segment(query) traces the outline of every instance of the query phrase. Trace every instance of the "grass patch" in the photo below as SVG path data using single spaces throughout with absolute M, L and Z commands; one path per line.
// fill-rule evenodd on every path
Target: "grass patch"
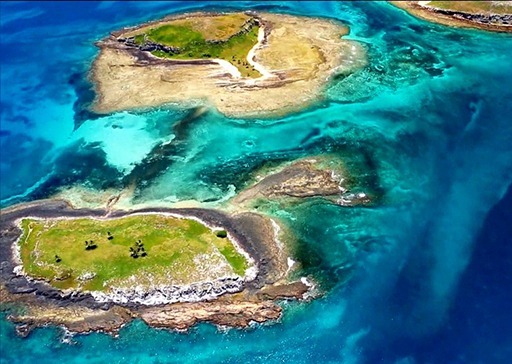
M 146 33 L 147 37 L 154 42 L 170 46 L 174 46 L 182 48 L 186 48 L 191 46 L 197 43 L 202 43 L 205 41 L 201 33 L 193 30 L 186 26 L 179 25 L 167 24 L 151 30 Z
M 139 34 L 135 36 L 134 37 L 134 42 L 139 45 L 143 44 L 145 40 L 145 35 L 143 34 Z
M 230 264 L 236 274 L 243 276 L 248 266 L 247 260 L 237 251 L 231 243 L 225 239 L 221 238 L 217 238 L 219 239 L 215 241 L 215 245 L 220 252 Z
M 260 73 L 247 62 L 247 56 L 251 48 L 257 44 L 259 27 L 255 25 L 245 32 L 239 32 L 246 21 L 251 18 L 240 14 L 233 14 L 224 16 L 175 20 L 175 21 L 150 29 L 144 33 L 135 35 L 135 44 L 143 44 L 145 39 L 154 43 L 179 48 L 179 53 L 167 53 L 157 49 L 151 53 L 158 57 L 183 60 L 219 58 L 227 61 L 234 65 L 239 70 L 243 77 L 261 77 Z
M 186 19 L 179 19 L 172 22 L 176 24 L 184 25 L 193 30 L 200 32 L 206 40 L 225 40 L 237 33 L 246 22 L 252 18 L 244 13 L 231 13 L 229 14 L 225 14 L 214 16 L 209 16 L 193 17 Z
M 237 252 L 230 240 L 217 237 L 215 233 L 197 221 L 157 215 L 137 215 L 108 220 L 97 220 L 86 218 L 67 220 L 42 220 L 24 219 L 21 223 L 23 233 L 20 241 L 21 257 L 25 271 L 31 276 L 48 281 L 58 289 L 106 290 L 120 282 L 134 281 L 136 283 L 150 272 L 152 283 L 167 282 L 170 276 L 176 282 L 191 283 L 190 277 L 201 275 L 205 267 L 197 266 L 195 260 L 198 256 L 207 257 L 207 262 L 222 259 L 221 254 L 227 262 L 227 268 L 243 277 L 248 266 L 245 257 Z M 133 248 L 143 245 L 143 250 L 133 258 Z M 93 249 L 87 249 L 91 241 L 97 246 Z M 217 269 L 212 262 L 212 269 Z

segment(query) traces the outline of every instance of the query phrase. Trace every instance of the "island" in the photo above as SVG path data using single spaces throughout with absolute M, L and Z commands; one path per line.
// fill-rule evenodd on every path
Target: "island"
M 117 31 L 97 43 L 100 51 L 92 66 L 90 78 L 95 87 L 96 97 L 91 107 L 92 112 L 102 114 L 125 110 L 142 109 L 167 105 L 214 106 L 223 114 L 234 117 L 258 117 L 282 115 L 307 106 L 321 99 L 323 90 L 331 77 L 338 74 L 348 74 L 366 65 L 366 49 L 358 42 L 342 39 L 349 31 L 347 27 L 332 20 L 250 11 L 241 13 L 190 13 L 170 16 L 164 19 Z
M 389 1 L 394 5 L 403 9 L 413 15 L 426 20 L 446 25 L 459 27 L 474 28 L 491 31 L 512 33 L 512 3 L 509 1 L 501 1 L 487 0 L 485 1 Z
M 103 331 L 115 334 L 124 324 L 138 317 L 151 326 L 185 330 L 199 321 L 206 321 L 222 326 L 247 327 L 252 323 L 278 319 L 283 309 L 273 301 L 285 299 L 305 299 L 312 285 L 304 278 L 291 279 L 292 270 L 289 264 L 288 255 L 275 222 L 263 216 L 248 212 L 229 215 L 215 210 L 199 209 L 148 208 L 128 211 L 118 210 L 74 208 L 62 200 L 41 200 L 2 210 L 1 235 L 0 303 L 17 307 L 9 314 L 8 319 L 18 324 L 18 332 L 22 335 L 28 334 L 32 328 L 49 324 L 60 325 L 73 332 Z
M 85 218 L 47 219 L 24 218 L 19 222 L 23 232 L 17 247 L 18 269 L 30 278 L 43 280 L 62 290 L 88 291 L 99 301 L 151 303 L 168 303 L 188 300 L 197 291 L 188 289 L 191 284 L 205 280 L 214 284 L 217 290 L 209 293 L 209 297 L 216 297 L 222 292 L 233 292 L 242 290 L 242 278 L 249 275 L 249 258 L 244 256 L 245 252 L 230 238 L 225 230 L 211 230 L 199 221 L 163 213 L 158 214 L 145 213 L 110 219 Z M 173 290 L 176 286 L 185 287 L 192 293 L 170 292 L 166 297 L 160 294 L 154 297 L 146 292 Z M 136 292 L 145 292 L 141 298 Z

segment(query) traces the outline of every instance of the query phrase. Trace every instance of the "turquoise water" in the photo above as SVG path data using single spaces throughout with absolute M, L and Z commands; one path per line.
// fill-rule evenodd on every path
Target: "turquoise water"
M 451 29 L 417 20 L 385 3 L 303 2 L 239 2 L 236 7 L 335 18 L 352 26 L 349 37 L 367 45 L 370 65 L 356 74 L 335 79 L 326 90 L 328 100 L 305 111 L 274 120 L 229 119 L 212 110 L 195 118 L 190 110 L 154 110 L 150 112 L 126 112 L 100 117 L 79 111 L 91 97 L 85 75 L 97 51 L 92 43 L 116 29 L 172 13 L 195 9 L 225 10 L 230 2 L 73 3 L 31 2 L 1 3 L 1 172 L 0 195 L 3 206 L 44 197 L 63 187 L 78 185 L 98 189 L 136 184 L 136 201 L 197 199 L 215 207 L 244 184 L 250 172 L 266 161 L 279 161 L 327 153 L 339 154 L 351 173 L 355 189 L 374 195 L 375 207 L 345 208 L 316 200 L 285 210 L 277 205 L 271 212 L 288 222 L 299 238 L 294 257 L 303 262 L 305 272 L 319 280 L 327 295 L 308 304 L 286 303 L 282 323 L 245 330 L 220 331 L 209 324 L 198 325 L 187 334 L 152 329 L 137 321 L 124 327 L 117 339 L 101 333 L 75 337 L 73 344 L 61 343 L 62 333 L 58 328 L 40 328 L 24 340 L 15 336 L 13 325 L 1 319 L 1 362 L 111 362 L 166 363 L 170 362 L 417 363 L 506 363 L 512 352 L 512 315 L 507 308 L 512 296 L 510 207 L 512 203 L 512 36 L 478 31 Z

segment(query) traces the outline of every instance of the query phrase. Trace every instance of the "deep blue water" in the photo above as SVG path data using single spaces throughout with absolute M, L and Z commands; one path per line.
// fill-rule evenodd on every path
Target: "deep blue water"
M 417 20 L 385 3 L 305 2 L 179 2 L 0 2 L 1 55 L 0 196 L 3 206 L 49 196 L 60 188 L 78 185 L 94 189 L 121 188 L 135 182 L 137 202 L 197 199 L 215 207 L 242 185 L 250 172 L 266 161 L 278 161 L 325 153 L 338 154 L 355 180 L 355 188 L 375 196 L 375 207 L 344 208 L 316 200 L 285 210 L 276 205 L 271 212 L 288 222 L 299 238 L 294 257 L 302 261 L 305 272 L 320 281 L 327 294 L 322 298 L 307 304 L 288 303 L 282 323 L 245 330 L 221 332 L 211 325 L 200 325 L 187 334 L 151 329 L 136 321 L 122 330 L 118 339 L 100 333 L 76 337 L 74 345 L 60 343 L 61 331 L 55 328 L 38 329 L 24 340 L 15 336 L 13 326 L 2 318 L 0 322 L 1 362 L 130 362 L 149 363 L 186 362 L 401 363 L 508 363 L 512 354 L 512 224 L 512 36 L 448 28 Z M 157 109 L 150 112 L 126 112 L 100 117 L 82 111 L 92 96 L 85 75 L 97 51 L 93 43 L 113 30 L 172 13 L 196 9 L 227 10 L 232 7 L 336 18 L 351 26 L 350 38 L 367 44 L 370 66 L 352 75 L 332 81 L 326 92 L 329 99 L 313 108 L 275 120 L 229 120 L 213 110 L 191 121 L 188 110 Z

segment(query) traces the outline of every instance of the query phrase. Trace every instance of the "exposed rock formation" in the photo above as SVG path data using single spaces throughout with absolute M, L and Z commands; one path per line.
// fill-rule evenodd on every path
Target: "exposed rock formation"
M 311 197 L 323 197 L 344 206 L 359 204 L 365 204 L 370 202 L 369 197 L 363 193 L 354 194 L 348 192 L 348 187 L 341 168 L 337 170 L 320 165 L 316 159 L 304 159 L 285 166 L 280 170 L 274 173 L 271 173 L 248 188 L 240 192 L 232 201 L 236 206 L 242 206 L 260 199 L 274 199 L 278 198 L 297 199 L 301 199 Z
M 444 9 L 429 5 L 429 2 L 423 1 L 389 1 L 394 5 L 405 10 L 415 16 L 434 22 L 446 25 L 460 27 L 475 28 L 492 31 L 501 32 L 512 32 L 512 14 L 488 13 L 472 13 L 454 10 Z

